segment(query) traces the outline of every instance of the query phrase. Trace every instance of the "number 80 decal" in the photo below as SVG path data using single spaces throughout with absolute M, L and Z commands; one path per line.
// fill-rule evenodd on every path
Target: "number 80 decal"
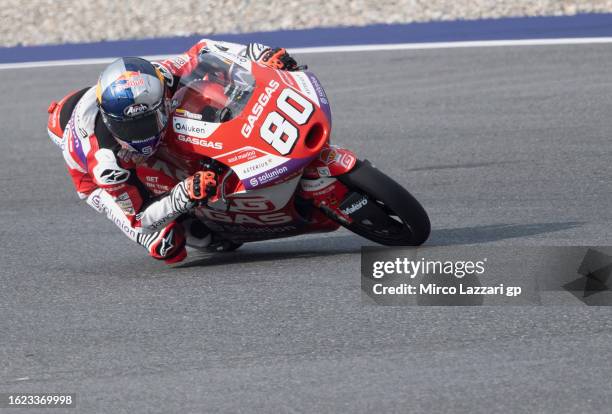
M 270 112 L 260 128 L 260 136 L 282 155 L 288 155 L 292 150 L 299 137 L 299 130 L 277 111 Z M 303 125 L 307 123 L 314 110 L 313 104 L 293 89 L 285 88 L 281 93 L 277 99 L 277 107 L 289 118 L 299 125 Z M 296 108 L 295 103 L 301 108 Z

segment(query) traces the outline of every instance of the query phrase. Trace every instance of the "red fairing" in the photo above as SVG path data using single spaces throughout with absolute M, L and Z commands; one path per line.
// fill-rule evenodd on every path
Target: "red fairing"
M 353 169 L 356 163 L 357 159 L 356 155 L 350 150 L 327 144 L 321 149 L 321 150 L 317 158 L 305 168 L 304 176 L 308 178 L 335 177 L 346 173 Z
M 321 85 L 310 73 L 292 73 L 271 69 L 253 61 L 248 67 L 255 81 L 245 104 L 225 122 L 203 122 L 203 113 L 211 108 L 218 114 L 227 107 L 234 108 L 226 95 L 227 88 L 222 87 L 224 80 L 205 77 L 185 85 L 180 84 L 175 95 L 176 107 L 167 136 L 168 153 L 180 159 L 177 165 L 191 175 L 199 165 L 198 160 L 210 158 L 230 168 L 217 180 L 224 183 L 225 203 L 215 204 L 210 208 L 198 208 L 195 213 L 209 228 L 226 238 L 237 241 L 258 240 L 309 232 L 332 231 L 340 226 L 319 208 L 340 216 L 339 205 L 346 195 L 347 188 L 333 177 L 350 171 L 356 163 L 356 156 L 348 150 L 330 146 L 331 118 L 324 93 L 316 89 Z M 311 185 L 299 179 L 305 171 L 305 178 L 326 178 L 324 182 Z M 153 171 L 138 173 L 145 180 L 163 182 L 163 177 L 152 178 Z M 305 200 L 316 208 L 308 208 L 303 204 Z M 280 192 L 293 192 L 283 198 Z M 286 190 L 273 190 L 285 186 Z
M 281 71 L 273 70 L 253 62 L 252 71 L 258 81 L 249 104 L 244 108 L 241 115 L 227 122 L 221 123 L 212 134 L 194 129 L 189 125 L 194 121 L 185 117 L 184 112 L 199 114 L 207 106 L 222 108 L 227 97 L 220 85 L 202 81 L 197 85 L 192 84 L 184 91 L 176 91 L 182 103 L 171 118 L 172 126 L 167 141 L 172 151 L 182 154 L 193 154 L 218 159 L 232 167 L 243 162 L 243 159 L 236 158 L 234 163 L 230 162 L 239 151 L 255 151 L 294 160 L 302 160 L 302 164 L 295 163 L 302 168 L 315 158 L 329 137 L 331 127 L 325 114 L 316 107 L 308 98 L 301 94 L 297 95 L 301 103 L 296 103 L 291 99 L 296 97 L 291 94 L 294 88 L 286 88 L 286 83 L 280 75 Z M 294 146 L 278 147 L 259 136 L 261 128 L 270 112 L 277 111 L 279 100 L 289 102 L 301 109 L 300 105 L 308 106 L 310 116 L 300 124 L 292 121 L 291 125 L 296 128 L 296 136 L 308 138 L 300 139 Z M 284 118 L 278 117 L 278 122 L 286 122 Z

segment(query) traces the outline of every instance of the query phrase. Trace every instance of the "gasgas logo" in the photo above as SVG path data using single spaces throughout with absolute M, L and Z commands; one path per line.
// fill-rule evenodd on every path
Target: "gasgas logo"
M 257 121 L 261 116 L 265 107 L 268 103 L 273 93 L 279 88 L 280 84 L 275 80 L 270 80 L 269 84 L 265 88 L 264 92 L 261 93 L 247 118 L 247 121 L 243 125 L 241 129 L 242 135 L 246 138 L 248 138 L 252 132 L 254 126 Z
M 223 149 L 223 144 L 220 142 L 215 142 L 183 135 L 184 134 L 178 134 L 177 137 L 178 140 L 187 143 L 204 147 L 211 148 L 219 150 Z
M 289 223 L 293 221 L 292 217 L 283 212 L 270 213 L 266 214 L 254 214 L 232 213 L 227 213 L 205 209 L 201 212 L 206 218 L 214 221 L 231 224 L 242 224 L 257 225 L 261 226 L 266 225 L 279 225 Z

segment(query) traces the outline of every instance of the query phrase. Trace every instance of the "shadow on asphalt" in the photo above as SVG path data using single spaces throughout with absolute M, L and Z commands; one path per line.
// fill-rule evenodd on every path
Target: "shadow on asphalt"
M 243 250 L 225 253 L 202 253 L 201 257 L 186 263 L 176 266 L 176 268 L 185 268 L 209 266 L 237 263 L 289 260 L 299 258 L 314 258 L 356 253 L 360 252 L 362 246 L 377 246 L 377 244 L 368 241 L 356 235 L 343 235 L 345 236 L 323 237 L 315 239 L 295 240 L 288 239 L 284 242 L 261 242 L 250 245 L 246 244 Z M 512 224 L 501 224 L 445 229 L 434 229 L 426 245 L 433 246 L 443 246 L 485 243 L 561 231 L 581 226 L 585 222 L 560 222 L 556 223 Z
M 465 169 L 485 167 L 492 166 L 496 166 L 512 164 L 516 164 L 522 161 L 496 161 L 494 162 L 484 162 L 472 163 L 454 164 L 434 165 L 407 169 L 406 171 L 423 171 L 436 170 L 459 169 Z
M 213 253 L 209 254 L 203 253 L 201 257 L 187 263 L 175 266 L 177 268 L 186 268 L 204 266 L 212 266 L 225 264 L 270 261 L 277 261 L 301 258 L 312 258 L 359 253 L 363 245 L 375 245 L 355 235 L 346 235 L 334 237 L 323 237 L 315 239 L 297 240 L 288 239 L 284 242 L 259 242 L 251 245 L 246 244 L 239 251 L 224 253 Z
M 441 246 L 467 244 L 476 244 L 530 236 L 566 230 L 582 226 L 585 222 L 558 222 L 554 223 L 516 224 L 500 224 L 468 227 L 447 229 L 441 229 L 433 230 L 429 239 L 426 245 Z

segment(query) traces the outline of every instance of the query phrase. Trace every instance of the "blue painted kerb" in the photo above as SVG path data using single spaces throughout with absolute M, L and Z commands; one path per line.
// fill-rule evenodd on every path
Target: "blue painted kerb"
M 196 35 L 196 36 L 56 45 L 0 48 L 0 63 L 111 57 L 117 56 L 173 54 L 183 52 L 201 38 L 206 37 L 240 43 L 255 41 L 273 46 L 281 46 L 290 48 L 340 45 L 406 43 L 493 40 L 503 40 L 551 38 L 600 37 L 612 37 L 612 14 L 582 14 L 573 16 L 512 18 L 400 24 L 353 27 L 322 28 L 236 34 Z

